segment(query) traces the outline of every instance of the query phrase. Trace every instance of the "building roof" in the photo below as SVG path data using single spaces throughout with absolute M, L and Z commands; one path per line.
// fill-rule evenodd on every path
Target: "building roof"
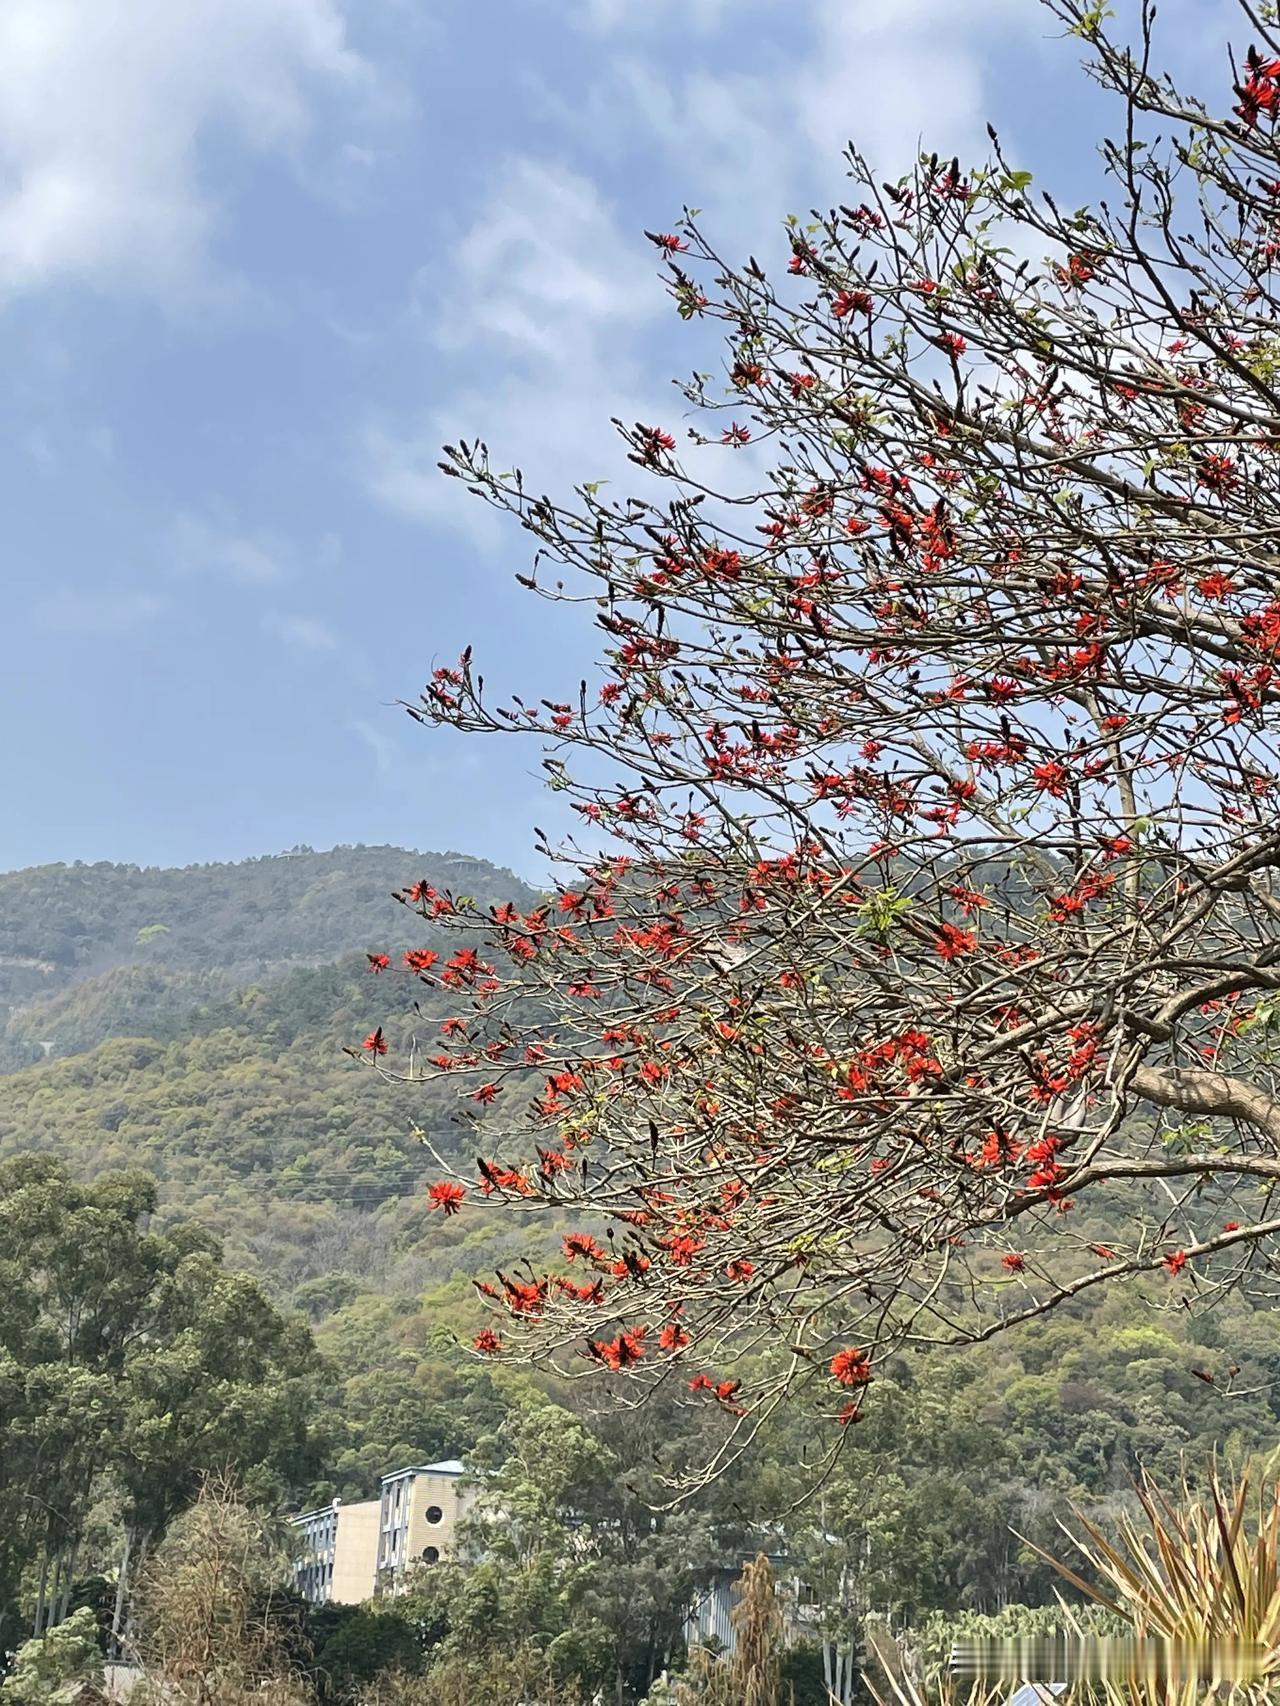
M 429 1464 L 410 1464 L 380 1477 L 384 1484 L 407 1476 L 425 1474 L 448 1476 L 461 1476 L 466 1473 L 465 1465 L 459 1459 L 451 1459 Z
M 300 1525 L 317 1519 L 331 1517 L 339 1506 L 336 1502 L 291 1516 L 287 1519 L 291 1524 Z

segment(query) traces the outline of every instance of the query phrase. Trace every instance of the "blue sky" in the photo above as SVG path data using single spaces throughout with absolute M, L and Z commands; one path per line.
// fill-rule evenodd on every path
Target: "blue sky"
M 441 440 L 478 435 L 544 490 L 620 472 L 607 420 L 679 417 L 670 377 L 716 361 L 715 345 L 672 314 L 642 229 L 668 229 L 687 203 L 727 253 L 782 257 L 781 215 L 840 199 L 847 137 L 894 176 L 924 147 L 980 158 L 990 117 L 1012 157 L 1069 199 L 1084 199 L 1105 111 L 1035 0 L 281 0 L 6 0 L 0 19 L 0 500 L 5 518 L 0 867 L 79 858 L 179 864 L 355 840 L 465 850 L 532 872 L 531 823 L 555 824 L 533 748 L 422 731 L 395 706 L 471 640 L 494 683 L 558 696 L 593 657 L 592 634 L 519 593 L 511 577 L 528 566 L 529 545 L 434 471 Z M 1178 0 L 1166 56 L 1175 68 L 1225 39 L 1222 5 Z

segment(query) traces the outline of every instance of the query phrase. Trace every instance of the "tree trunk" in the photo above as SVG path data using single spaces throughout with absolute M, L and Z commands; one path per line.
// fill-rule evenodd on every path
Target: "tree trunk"
M 33 1624 L 33 1638 L 38 1638 L 43 1632 L 48 1577 L 50 1561 L 47 1536 L 42 1554 L 35 1613 Z
M 61 1598 L 65 1576 L 66 1552 L 60 1548 L 54 1560 L 53 1577 L 46 1607 L 45 1622 L 45 1632 L 51 1629 L 58 1621 L 57 1611 Z
M 65 1620 L 68 1615 L 81 1541 L 81 1536 L 77 1535 L 72 1544 L 67 1555 L 65 1572 L 61 1593 L 57 1601 L 55 1621 L 59 1623 Z
M 110 1647 L 113 1658 L 120 1659 L 123 1655 L 123 1638 L 130 1563 L 135 1542 L 135 1531 L 132 1525 L 126 1524 L 124 1535 L 124 1546 L 119 1569 L 116 1595 L 110 1635 Z

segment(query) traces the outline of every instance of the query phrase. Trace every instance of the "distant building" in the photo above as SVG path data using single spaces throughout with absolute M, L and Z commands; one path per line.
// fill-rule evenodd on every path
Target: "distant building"
M 737 1649 L 737 1634 L 733 1621 L 733 1613 L 739 1601 L 738 1587 L 743 1571 L 756 1555 L 752 1553 L 733 1566 L 723 1566 L 706 1581 L 695 1596 L 687 1614 L 683 1633 L 689 1648 L 705 1646 L 729 1656 Z M 785 1553 L 769 1550 L 766 1555 L 774 1573 L 781 1599 L 784 1618 L 784 1639 L 788 1644 L 809 1635 L 817 1609 L 814 1593 L 794 1572 Z
M 455 1551 L 458 1524 L 477 1497 L 477 1489 L 463 1484 L 467 1471 L 458 1459 L 404 1467 L 382 1477 L 380 1497 L 348 1505 L 339 1500 L 290 1519 L 301 1540 L 293 1577 L 299 1592 L 312 1603 L 360 1604 L 377 1596 L 401 1591 L 412 1568 L 448 1559 Z
M 300 1533 L 302 1547 L 294 1568 L 295 1583 L 300 1593 L 312 1603 L 358 1604 L 372 1597 L 376 1587 L 380 1501 L 374 1499 L 350 1504 L 335 1499 L 331 1505 L 293 1517 L 292 1524 Z
M 398 1593 L 412 1567 L 448 1559 L 455 1550 L 457 1527 L 478 1496 L 476 1487 L 465 1484 L 466 1470 L 461 1462 L 455 1459 L 432 1464 L 407 1466 L 382 1478 L 376 1572 L 379 1593 Z

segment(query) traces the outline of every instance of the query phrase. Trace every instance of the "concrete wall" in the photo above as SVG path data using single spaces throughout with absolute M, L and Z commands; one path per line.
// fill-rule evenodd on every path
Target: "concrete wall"
M 359 1604 L 373 1597 L 376 1588 L 380 1499 L 338 1506 L 330 1600 L 339 1604 Z
M 455 1550 L 457 1526 L 476 1495 L 473 1489 L 462 1490 L 459 1477 L 448 1475 L 420 1474 L 414 1478 L 410 1494 L 407 1563 L 431 1561 L 422 1555 L 433 1547 L 441 1560 L 450 1557 Z

